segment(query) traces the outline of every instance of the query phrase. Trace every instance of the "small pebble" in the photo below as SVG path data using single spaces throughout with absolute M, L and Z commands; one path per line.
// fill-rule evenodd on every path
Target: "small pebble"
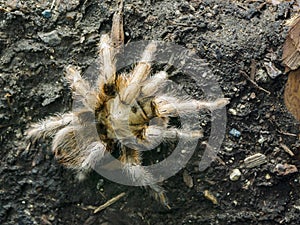
M 269 77 L 266 72 L 262 69 L 259 69 L 256 74 L 255 77 L 255 81 L 261 83 L 267 83 L 269 81 Z
M 271 179 L 271 175 L 270 174 L 266 174 L 265 177 L 266 180 L 270 180 Z
M 183 180 L 186 185 L 190 188 L 192 188 L 194 185 L 192 176 L 189 174 L 187 170 L 184 170 L 183 175 Z
M 48 217 L 48 218 L 50 221 L 54 221 L 55 217 L 53 214 L 50 214 Z
M 234 128 L 232 128 L 229 132 L 229 134 L 233 136 L 238 138 L 239 137 L 241 136 L 241 132 L 238 130 Z
M 224 147 L 225 151 L 230 152 L 232 152 L 233 148 L 231 147 L 226 147 L 228 146 Z
M 46 43 L 51 46 L 56 46 L 60 44 L 61 43 L 61 39 L 59 35 L 57 30 L 53 30 L 53 31 L 47 33 L 39 32 L 38 33 L 39 38 L 41 38 L 41 40 L 45 43 Z
M 239 180 L 240 176 L 241 178 L 241 173 L 239 169 L 235 169 L 231 172 L 230 176 L 230 180 L 232 181 L 236 181 Z
M 258 138 L 258 143 L 262 144 L 267 140 L 261 135 L 259 139 Z
M 42 13 L 43 17 L 47 18 L 47 19 L 51 18 L 52 15 L 51 10 L 47 9 L 48 10 L 44 10 Z
M 256 97 L 256 95 L 253 91 L 250 95 L 250 99 L 255 99 Z
M 282 74 L 282 72 L 277 68 L 276 67 L 272 62 L 264 62 L 264 65 L 267 71 L 267 74 L 273 79 L 274 79 L 278 76 Z
M 246 108 L 247 107 L 243 104 L 239 104 L 238 107 L 241 111 L 242 110 Z
M 231 113 L 233 115 L 237 115 L 237 111 L 235 109 L 231 108 L 228 110 L 230 114 Z
M 298 170 L 296 166 L 295 165 L 287 164 L 288 163 L 282 164 L 280 163 L 276 165 L 274 171 L 275 172 L 279 175 L 285 176 L 286 175 L 298 172 Z
M 103 188 L 104 183 L 104 179 L 99 179 L 96 186 L 97 190 L 101 190 L 99 189 Z

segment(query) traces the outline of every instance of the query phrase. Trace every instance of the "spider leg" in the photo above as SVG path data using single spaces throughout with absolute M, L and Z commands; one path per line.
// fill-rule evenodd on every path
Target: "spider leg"
M 147 46 L 144 52 L 143 52 L 141 60 L 138 63 L 133 70 L 129 78 L 128 79 L 127 85 L 119 90 L 119 93 L 121 101 L 125 104 L 132 104 L 135 99 L 139 96 L 141 89 L 141 84 L 146 80 L 150 73 L 151 66 L 150 62 L 152 61 L 154 52 L 156 51 L 156 46 L 155 42 L 150 42 Z
M 122 152 L 122 156 L 121 154 L 120 161 L 124 164 L 123 168 L 124 172 L 128 175 L 133 182 L 139 186 L 150 187 L 153 192 L 155 198 L 161 202 L 164 206 L 170 209 L 170 207 L 168 204 L 168 200 L 162 187 L 160 187 L 154 179 L 151 173 L 150 173 L 142 166 L 141 165 L 140 159 L 140 155 L 139 151 L 125 147 L 123 145 Z
M 164 133 L 164 138 L 174 139 L 175 138 L 182 138 L 186 140 L 193 139 L 197 138 L 198 139 L 203 137 L 203 132 L 199 130 L 199 131 L 196 130 L 194 131 L 182 129 L 172 128 L 168 128 Z
M 163 188 L 154 182 L 155 182 L 151 174 L 140 165 L 134 165 L 130 164 L 126 163 L 128 164 L 124 164 L 124 170 L 131 178 L 134 182 L 139 182 L 138 184 L 142 186 L 149 187 L 156 200 L 157 200 L 163 205 L 167 208 L 170 209 L 169 202 L 168 204 L 168 199 Z
M 115 57 L 114 50 L 112 46 L 111 39 L 108 34 L 103 34 L 100 39 L 99 50 L 100 70 L 100 75 L 98 81 L 98 85 L 100 90 L 103 90 L 108 94 L 105 90 L 105 85 L 109 86 L 110 85 L 114 84 L 116 76 Z
M 118 11 L 114 14 L 111 32 L 111 35 L 105 34 L 101 36 L 99 46 L 99 51 L 100 71 L 100 75 L 98 79 L 98 87 L 101 93 L 102 91 L 103 93 L 101 97 L 100 95 L 100 99 L 106 98 L 108 96 L 112 96 L 115 92 L 114 87 L 116 79 L 116 75 L 115 56 L 119 53 L 120 49 L 124 43 L 123 17 L 123 0 L 120 0 L 119 7 Z
M 84 151 L 84 159 L 81 166 L 85 168 L 87 167 L 89 168 L 93 168 L 99 160 L 100 160 L 104 157 L 106 150 L 106 146 L 100 141 L 94 141 L 89 144 Z
M 136 150 L 123 147 L 122 154 L 120 158 L 120 160 L 123 164 L 124 165 L 123 169 L 133 182 L 139 186 L 148 187 L 146 186 L 150 187 L 153 192 L 155 198 L 160 201 L 163 205 L 169 209 L 170 209 L 166 195 L 164 189 L 158 185 L 156 181 L 154 179 L 151 173 L 149 173 L 142 165 L 141 167 L 140 156 L 139 151 Z
M 53 136 L 58 130 L 68 125 L 72 122 L 74 118 L 74 114 L 72 113 L 67 113 L 65 114 L 48 117 L 48 118 L 37 123 L 32 124 L 28 130 L 26 131 L 26 135 L 30 138 L 36 138 L 38 139 L 42 137 L 44 138 Z
M 148 186 L 151 190 L 155 198 L 161 202 L 166 208 L 170 208 L 168 204 L 168 200 L 166 196 L 163 188 L 157 185 L 153 177 L 145 168 L 140 165 L 140 151 L 135 150 L 124 147 L 120 160 L 124 165 L 124 170 L 130 177 L 134 182 L 141 186 Z M 163 127 L 152 125 L 143 130 L 143 138 L 136 143 L 134 138 L 133 143 L 129 143 L 129 146 L 135 147 L 141 150 L 149 150 L 154 148 L 158 146 L 163 140 L 167 139 L 184 138 L 185 140 L 196 139 L 203 137 L 203 133 L 200 131 L 194 131 L 171 128 L 167 130 Z
M 160 126 L 152 125 L 144 129 L 141 144 L 149 150 L 154 148 L 158 146 L 163 140 L 168 139 L 182 138 L 186 139 L 201 138 L 203 137 L 203 132 L 201 131 L 194 130 L 194 131 L 182 129 L 172 128 L 167 128 L 167 129 Z
M 103 158 L 106 151 L 106 146 L 94 135 L 88 131 L 90 126 L 84 127 L 80 126 L 76 124 L 77 125 L 71 125 L 63 128 L 57 132 L 53 139 L 52 146 L 52 150 L 60 163 L 64 164 L 69 167 L 74 168 L 80 169 L 93 168 L 99 160 Z
M 123 20 L 123 12 L 124 8 L 123 4 L 123 0 L 120 0 L 119 4 L 119 8 L 118 11 L 114 14 L 112 22 L 111 37 L 112 45 L 115 49 L 116 53 L 117 53 L 124 43 L 124 39 Z
M 226 98 L 220 98 L 214 101 L 210 101 L 188 100 L 180 100 L 174 97 L 162 96 L 161 97 L 157 97 L 152 101 L 155 108 L 156 113 L 159 117 L 172 116 L 179 116 L 180 113 L 191 113 L 197 111 L 195 110 L 207 109 L 211 110 L 211 111 L 222 108 L 228 104 L 230 99 Z
M 168 76 L 166 72 L 164 71 L 160 71 L 160 72 L 147 79 L 142 86 L 141 92 L 143 96 L 153 96 L 159 91 L 160 87 L 164 84 L 167 79 Z
M 77 143 L 75 131 L 77 127 L 73 126 L 69 125 L 69 126 L 63 128 L 57 132 L 53 139 L 52 144 L 52 150 L 55 156 L 59 162 L 69 167 L 79 167 L 78 159 L 80 156 L 80 149 Z
M 80 71 L 76 70 L 74 66 L 69 65 L 66 69 L 66 77 L 70 83 L 70 85 L 72 89 L 74 94 L 79 96 L 82 98 L 81 100 L 86 107 L 93 110 L 95 107 L 97 100 L 96 94 L 90 86 L 88 82 L 83 79 L 80 74 Z
M 169 202 L 164 189 L 159 185 L 157 184 L 151 184 L 153 185 L 149 185 L 149 186 L 152 191 L 152 193 L 155 199 L 161 203 L 162 205 L 168 209 L 171 209 L 170 205 L 169 207 Z
M 163 126 L 151 125 L 145 128 L 141 131 L 141 135 L 139 137 L 133 136 L 133 135 L 125 139 L 121 140 L 122 144 L 125 145 L 130 148 L 135 149 L 139 149 L 139 151 L 146 151 L 154 149 L 160 145 L 163 142 L 168 139 L 174 139 L 181 138 L 185 140 L 189 140 L 202 138 L 204 133 L 200 130 L 192 130 L 172 128 L 167 128 Z

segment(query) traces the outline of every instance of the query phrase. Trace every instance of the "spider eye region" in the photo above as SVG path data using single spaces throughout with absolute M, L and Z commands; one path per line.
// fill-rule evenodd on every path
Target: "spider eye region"
M 131 109 L 132 114 L 133 113 L 137 113 L 137 107 L 136 106 L 132 106 Z
M 115 96 L 116 92 L 115 87 L 115 85 L 109 84 L 105 84 L 104 87 L 104 93 L 109 96 Z

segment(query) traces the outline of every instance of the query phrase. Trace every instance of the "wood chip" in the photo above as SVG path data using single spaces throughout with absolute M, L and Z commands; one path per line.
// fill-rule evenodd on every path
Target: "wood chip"
M 218 203 L 217 199 L 216 198 L 209 190 L 206 190 L 202 193 L 204 193 L 204 197 L 209 200 L 214 204 L 217 205 Z
M 289 22 L 290 28 L 290 29 L 286 38 L 286 40 L 283 46 L 283 54 L 282 59 L 285 66 L 285 72 L 289 72 L 291 70 L 295 70 L 299 68 L 300 64 L 300 17 L 298 14 L 298 16 L 293 19 L 293 20 Z
M 283 47 L 283 54 L 282 59 L 285 66 L 285 72 L 289 72 L 288 80 L 285 86 L 284 98 L 285 104 L 287 108 L 299 122 L 300 120 L 300 63 L 300 16 L 298 15 L 290 20 L 288 24 L 290 28 Z
M 255 154 L 244 159 L 244 166 L 247 168 L 252 168 L 257 167 L 265 163 L 267 163 L 267 160 L 265 155 L 260 153 L 256 153 L 258 154 Z
M 287 153 L 291 156 L 293 157 L 294 156 L 296 155 L 287 147 L 289 146 L 284 145 L 286 144 L 280 143 L 280 145 L 286 153 Z

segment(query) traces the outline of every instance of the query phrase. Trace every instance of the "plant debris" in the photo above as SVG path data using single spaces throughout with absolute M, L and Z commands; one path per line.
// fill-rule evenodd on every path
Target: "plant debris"
M 102 205 L 98 207 L 94 210 L 94 213 L 97 213 L 103 210 L 111 205 L 116 202 L 124 196 L 125 196 L 125 192 L 123 192 L 109 200 L 105 203 Z
M 285 72 L 288 73 L 288 79 L 285 86 L 285 91 L 284 96 L 285 104 L 288 109 L 299 122 L 300 120 L 300 67 L 299 69 L 300 63 L 300 15 L 290 20 L 288 24 L 290 28 L 283 47 L 283 54 L 282 59 L 285 66 Z
M 283 63 L 285 66 L 285 71 L 286 73 L 290 71 L 291 70 L 295 70 L 299 68 L 300 64 L 300 16 L 297 16 L 292 19 L 289 23 L 290 28 L 283 47 L 283 53 L 282 57 Z
M 217 205 L 218 203 L 217 199 L 209 190 L 205 190 L 203 193 L 205 198 L 209 200 L 214 204 Z
M 289 73 L 287 82 L 285 86 L 284 99 L 285 104 L 287 108 L 299 122 L 300 120 L 300 69 L 298 69 L 294 71 L 290 71 Z
M 260 153 L 257 153 L 244 159 L 244 165 L 246 168 L 250 168 L 257 167 L 263 164 L 267 163 L 267 160 L 265 155 Z

